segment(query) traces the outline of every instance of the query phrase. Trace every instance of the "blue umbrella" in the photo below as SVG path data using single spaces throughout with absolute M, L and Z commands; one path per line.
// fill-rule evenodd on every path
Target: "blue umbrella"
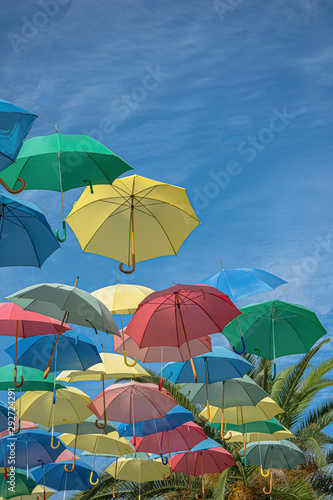
M 162 418 L 148 420 L 129 425 L 125 424 L 121 424 L 117 429 L 117 431 L 121 437 L 133 437 L 133 430 L 135 431 L 135 435 L 141 437 L 152 434 L 172 430 L 184 423 L 193 420 L 193 414 L 188 410 L 178 405 L 173 408 Z
M 24 140 L 31 128 L 37 116 L 4 100 L 0 99 L 0 172 L 10 165 L 15 161 Z M 22 191 L 25 187 L 25 183 L 21 178 L 22 186 L 19 190 L 12 191 L 2 179 L 0 179 L 0 183 L 10 192 L 17 193 Z
M 8 430 L 9 424 L 11 424 L 11 422 L 8 422 L 8 406 L 2 402 L 0 402 L 0 432 L 2 432 L 6 430 Z M 14 424 L 14 418 L 15 414 L 13 410 L 12 409 L 11 416 L 13 419 L 12 423 Z
M 59 336 L 55 353 L 50 366 L 50 371 L 73 370 L 86 370 L 93 365 L 102 362 L 96 346 L 89 337 L 83 334 L 78 335 L 73 332 L 67 332 Z M 43 362 L 47 362 L 55 343 L 56 339 L 56 335 L 42 335 L 32 337 L 24 338 L 18 341 L 17 346 L 17 361 L 19 365 L 40 369 L 44 369 Z M 5 350 L 14 360 L 15 357 L 15 344 L 13 344 Z
M 274 275 L 259 269 L 251 268 L 238 268 L 224 271 L 223 266 L 221 271 L 204 279 L 200 283 L 212 286 L 227 294 L 232 301 L 235 302 L 252 295 L 272 290 L 281 285 L 287 283 L 287 282 Z
M 75 469 L 69 473 L 64 470 L 64 467 L 68 462 L 58 462 L 56 463 L 49 463 L 42 467 L 36 467 L 31 471 L 36 480 L 37 483 L 41 484 L 45 481 L 46 486 L 60 491 L 73 490 L 85 490 L 91 488 L 91 484 L 97 484 L 99 480 L 99 476 L 89 465 L 82 462 L 76 464 Z
M 60 247 L 45 217 L 38 207 L 31 203 L 23 201 L 17 201 L 13 196 L 0 194 L 0 267 L 17 266 L 28 266 L 41 267 L 45 260 L 56 250 Z

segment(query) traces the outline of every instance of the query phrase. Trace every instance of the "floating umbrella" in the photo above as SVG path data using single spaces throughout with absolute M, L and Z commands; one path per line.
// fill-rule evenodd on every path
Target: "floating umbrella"
M 249 377 L 245 375 L 241 378 L 233 378 L 210 384 L 186 384 L 181 388 L 179 392 L 187 397 L 192 403 L 203 404 L 207 403 L 208 419 L 209 421 L 209 405 L 219 407 L 222 401 L 222 422 L 224 408 L 236 406 L 248 406 L 255 405 L 264 398 L 269 395 Z M 221 436 L 223 439 L 223 430 L 221 430 Z M 212 375 L 214 378 L 214 371 Z
M 247 446 L 247 463 L 250 465 L 255 465 L 261 468 L 271 469 L 270 480 L 270 488 L 268 492 L 264 487 L 263 492 L 268 496 L 272 490 L 272 468 L 285 468 L 290 469 L 296 466 L 303 465 L 306 461 L 303 452 L 293 443 L 286 440 L 280 441 L 267 441 L 263 443 L 252 443 Z
M 221 271 L 202 280 L 200 283 L 212 286 L 220 290 L 230 297 L 230 299 L 234 302 L 238 301 L 252 295 L 269 291 L 274 289 L 287 282 L 274 275 L 262 270 L 253 268 L 240 268 L 225 270 L 222 264 L 222 269 Z
M 200 223 L 187 196 L 185 189 L 135 175 L 116 180 L 111 186 L 97 186 L 92 195 L 87 187 L 66 219 L 78 239 L 83 251 L 99 254 L 119 261 L 131 266 L 130 270 L 125 271 L 121 263 L 119 267 L 121 271 L 127 273 L 134 272 L 136 263 L 146 260 L 167 255 L 176 255 L 181 245 L 196 226 Z M 111 237 L 117 235 L 116 239 Z
M 116 430 L 116 428 L 111 421 L 108 421 L 106 426 L 102 428 L 96 428 L 95 423 L 95 415 L 92 415 L 84 420 L 84 421 L 78 424 L 78 428 L 77 435 L 94 434 L 103 434 L 105 435 Z M 65 424 L 55 425 L 54 428 L 54 432 L 61 433 L 75 434 L 77 425 L 76 423 L 69 424 L 63 423 Z M 52 429 L 51 427 L 40 426 L 49 433 Z
M 16 336 L 15 349 L 15 362 L 13 378 L 16 387 L 22 387 L 24 380 L 22 374 L 20 383 L 17 382 L 17 357 L 18 337 L 26 338 L 30 336 L 52 334 L 59 334 L 59 332 L 69 330 L 70 326 L 66 324 L 61 325 L 61 323 L 57 320 L 48 316 L 28 311 L 26 311 L 17 305 L 12 303 L 0 303 L 0 335 L 11 336 Z M 8 372 L 5 373 L 8 377 Z
M 93 295 L 106 305 L 111 314 L 119 314 L 121 318 L 121 328 L 123 351 L 125 364 L 128 366 L 133 366 L 132 364 L 127 361 L 124 336 L 123 318 L 123 314 L 133 314 L 142 300 L 154 291 L 150 288 L 138 285 L 119 284 L 119 277 L 118 279 L 118 284 L 101 288 L 91 293 Z M 129 353 L 130 356 L 135 357 L 134 364 L 135 365 L 137 361 L 137 358 Z
M 92 470 L 90 466 L 82 461 L 76 465 L 74 472 L 68 473 L 64 468 L 66 462 L 49 463 L 44 466 L 44 468 L 40 467 L 36 467 L 31 471 L 37 483 L 41 484 L 45 481 L 46 486 L 60 491 L 73 490 L 86 490 L 91 487 L 90 476 L 93 483 L 97 484 L 99 477 L 98 475 L 94 470 L 91 475 Z
M 226 295 L 214 288 L 204 285 L 183 285 L 179 284 L 168 289 L 155 292 L 143 300 L 127 326 L 126 332 L 140 347 L 157 346 L 181 346 L 186 342 L 195 383 L 197 381 L 197 377 L 190 347 L 189 340 L 215 333 L 222 332 L 225 325 L 238 315 L 239 311 Z
M 0 484 L 1 498 L 9 499 L 21 496 L 25 496 L 25 500 L 33 492 L 34 486 L 29 486 L 29 480 L 34 481 L 30 475 L 26 477 L 26 473 L 22 470 L 18 469 L 12 469 L 11 468 L 12 472 L 7 480 L 4 475 L 0 474 Z
M 47 284 L 47 283 L 36 285 L 23 289 L 5 298 L 19 305 L 24 309 L 42 314 L 47 314 L 62 321 L 62 326 L 65 320 L 76 325 L 88 327 L 93 327 L 97 334 L 97 329 L 116 335 L 120 335 L 118 328 L 112 316 L 107 309 L 104 304 L 87 292 L 76 287 L 78 277 L 74 286 L 54 283 Z M 44 374 L 45 378 L 50 370 L 50 366 L 57 342 L 55 343 Z M 57 338 L 58 341 L 62 329 L 60 329 Z
M 36 205 L 22 200 L 18 201 L 13 196 L 0 194 L 0 238 L 1 242 L 0 251 L 0 267 L 19 266 L 24 266 L 41 267 L 45 260 L 60 247 L 59 243 L 53 234 L 50 226 L 44 215 Z
M 108 467 L 105 471 L 114 477 L 115 479 L 113 487 L 113 498 L 117 498 L 118 494 L 115 490 L 116 488 L 116 479 L 132 481 L 139 484 L 139 500 L 140 500 L 140 485 L 144 482 L 161 480 L 170 474 L 171 470 L 170 467 L 157 460 L 151 460 L 135 458 L 131 459 L 120 458 Z
M 23 142 L 30 130 L 37 116 L 0 98 L 0 172 L 15 162 Z M 3 179 L 0 179 L 0 182 L 5 189 L 13 194 L 21 192 L 25 187 L 25 182 L 22 178 L 18 178 L 18 186 L 21 181 L 19 189 L 13 190 L 7 185 Z
M 202 500 L 204 497 L 204 474 L 211 473 L 219 473 L 236 464 L 235 463 L 231 455 L 222 446 L 205 450 L 200 450 L 182 453 L 172 457 L 169 464 L 174 472 L 188 473 L 189 486 L 191 492 L 191 485 L 189 475 L 196 476 L 202 475 L 202 497 L 195 496 L 198 500 Z
M 27 189 L 37 189 L 57 191 L 61 192 L 63 219 L 63 238 L 56 237 L 62 242 L 66 239 L 66 231 L 63 200 L 63 192 L 75 188 L 89 185 L 92 193 L 94 184 L 111 184 L 121 174 L 132 169 L 128 164 L 96 140 L 84 135 L 66 135 L 57 133 L 52 135 L 29 139 L 23 144 L 14 166 L 4 172 L 4 178 L 10 187 L 17 187 L 17 177 L 22 175 L 26 182 Z
M 57 492 L 53 489 L 52 489 L 38 485 L 32 490 L 32 491 L 30 495 L 24 495 L 24 499 L 22 499 L 22 495 L 21 497 L 17 497 L 17 499 L 23 500 L 39 500 L 44 499 L 44 500 L 49 498 Z
M 247 306 L 241 309 L 242 314 L 236 321 L 232 321 L 224 330 L 223 333 L 237 352 L 241 345 L 246 345 L 246 352 L 255 354 L 269 360 L 274 360 L 274 374 L 272 380 L 276 375 L 276 371 L 275 358 L 293 354 L 299 354 L 309 352 L 314 343 L 326 333 L 326 331 L 314 313 L 305 307 L 275 300 L 259 304 L 255 304 Z

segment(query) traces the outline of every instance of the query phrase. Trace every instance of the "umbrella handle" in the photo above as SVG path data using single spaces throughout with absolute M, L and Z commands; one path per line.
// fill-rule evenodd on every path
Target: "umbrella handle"
M 202 482 L 201 486 L 202 490 L 202 495 L 200 498 L 196 493 L 196 500 L 203 500 L 204 498 L 205 493 L 204 486 L 203 471 L 203 467 L 202 452 L 201 454 L 201 470 Z
M 135 255 L 133 252 L 132 257 L 132 263 L 131 267 L 127 270 L 123 269 L 123 263 L 120 263 L 119 266 L 120 271 L 125 274 L 132 274 L 135 270 L 136 265 L 135 262 Z
M 10 188 L 0 177 L 0 183 L 9 193 L 14 194 L 18 194 L 22 192 L 25 188 L 26 187 L 26 183 L 24 179 L 20 177 L 19 177 L 16 179 L 22 183 L 22 184 L 20 188 L 15 190 Z
M 165 476 L 165 474 L 163 474 L 163 478 L 165 481 L 169 481 L 171 480 L 173 476 L 173 472 L 170 466 L 170 476 L 168 477 Z
M 17 381 L 17 376 L 15 375 L 17 375 L 15 372 L 14 377 L 14 385 L 18 388 L 22 387 L 23 383 L 24 383 L 24 379 L 22 375 L 20 377 L 21 380 L 19 384 Z
M 270 471 L 268 470 L 266 471 L 268 472 L 264 473 L 264 470 L 261 464 L 260 469 L 261 475 L 264 477 L 268 477 L 270 473 Z
M 55 235 L 57 239 L 60 243 L 63 243 L 66 239 L 66 224 L 65 220 L 63 220 L 62 225 L 62 237 L 59 236 L 59 233 L 58 228 L 55 232 Z
M 270 380 L 273 381 L 275 380 L 276 376 L 276 364 L 274 361 L 273 368 L 273 374 L 274 375 L 270 374 Z
M 51 436 L 51 448 L 53 449 L 57 449 L 60 445 L 60 440 L 58 440 L 58 443 L 55 447 L 54 444 L 54 436 Z
M 34 484 L 32 485 L 29 484 L 29 476 L 27 476 L 27 478 L 26 483 L 28 488 L 34 488 L 36 486 L 37 482 L 38 481 L 34 480 Z
M 107 424 L 106 419 L 105 419 L 103 424 L 101 425 L 98 423 L 98 421 L 99 423 L 98 418 L 95 422 L 96 427 L 99 429 L 103 429 L 105 428 Z
M 241 336 L 242 345 L 242 349 L 241 351 L 237 351 L 235 347 L 236 346 L 233 346 L 233 350 L 236 354 L 240 355 L 244 353 L 246 349 L 246 347 L 243 336 Z
M 17 433 L 18 435 L 21 429 L 21 421 L 19 418 L 18 423 L 18 427 L 16 431 L 12 431 L 12 434 L 16 435 Z
M 168 457 L 164 457 L 163 454 L 160 454 L 161 460 L 164 465 L 167 465 L 168 461 Z
M 92 182 L 90 180 L 84 179 L 83 182 L 88 183 L 88 184 L 90 188 L 90 193 L 92 194 L 94 193 L 93 188 Z
M 263 489 L 264 494 L 269 495 L 272 491 L 272 473 L 270 476 L 270 486 L 269 491 L 266 491 L 265 486 Z
M 133 364 L 129 363 L 127 359 L 126 350 L 124 350 L 123 353 L 124 358 L 124 362 L 126 365 L 126 366 L 130 367 L 134 367 L 137 363 L 137 357 L 134 357 L 134 362 Z
M 116 459 L 115 475 L 114 477 L 113 490 L 112 495 L 115 500 L 117 498 L 119 493 L 115 491 L 116 485 L 117 473 L 118 459 Z
M 162 377 L 161 377 L 158 384 L 158 388 L 161 393 L 163 386 L 163 381 Z
M 92 481 L 93 473 L 93 469 L 90 474 L 90 476 L 89 481 L 91 485 L 97 485 L 99 482 L 99 478 L 97 478 L 96 482 L 94 482 Z

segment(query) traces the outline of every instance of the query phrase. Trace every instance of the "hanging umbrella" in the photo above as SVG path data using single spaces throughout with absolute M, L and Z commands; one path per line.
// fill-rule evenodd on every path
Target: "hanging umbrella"
M 274 360 L 274 373 L 272 379 L 276 377 L 276 371 L 275 358 L 293 354 L 299 354 L 308 352 L 316 341 L 327 333 L 315 314 L 315 313 L 304 307 L 276 300 L 259 304 L 255 304 L 247 306 L 241 309 L 242 315 L 238 318 L 236 322 L 232 322 L 224 329 L 223 333 L 233 346 L 236 351 L 244 344 L 246 344 L 246 352 L 255 354 L 269 360 Z
M 22 200 L 18 201 L 13 196 L 0 194 L 0 267 L 21 266 L 41 267 L 45 260 L 60 247 L 59 243 L 53 234 L 50 226 L 44 215 L 36 205 Z
M 274 275 L 262 270 L 253 268 L 240 268 L 225 270 L 222 264 L 222 270 L 200 281 L 200 283 L 215 287 L 225 293 L 234 302 L 238 301 L 252 295 L 269 291 L 274 289 L 286 283 L 288 283 Z
M 132 268 L 126 272 L 123 268 L 123 263 L 119 266 L 121 271 L 127 273 L 134 272 L 136 263 L 146 260 L 167 255 L 176 255 L 181 245 L 196 226 L 200 223 L 189 201 L 185 189 L 135 175 L 116 180 L 111 186 L 95 186 L 94 195 L 90 193 L 89 188 L 85 190 L 66 219 L 78 239 L 83 251 L 99 254 L 123 262 Z M 114 233 L 117 238 L 111 238 Z
M 91 341 L 89 337 L 83 334 L 78 335 L 73 332 L 69 332 L 61 335 L 56 347 L 56 354 L 50 365 L 50 370 L 55 372 L 68 368 L 72 368 L 78 370 L 82 369 L 84 370 L 101 361 L 96 345 Z M 56 340 L 56 335 L 43 335 L 20 340 L 17 345 L 17 362 L 21 365 L 33 368 L 44 368 L 54 347 Z M 13 358 L 15 349 L 14 344 L 4 350 Z
M 30 495 L 24 495 L 24 499 L 21 498 L 23 497 L 17 497 L 17 500 L 45 500 L 49 498 L 56 493 L 56 491 L 47 487 L 44 488 L 43 486 L 37 485 L 32 491 Z
M 161 418 L 147 420 L 128 425 L 129 424 L 122 424 L 116 429 L 120 436 L 128 437 L 137 436 L 144 436 L 156 433 L 157 432 L 162 432 L 172 430 L 185 423 L 194 419 L 192 412 L 178 405 L 177 405 L 168 412 Z
M 198 381 L 189 344 L 189 340 L 215 333 L 222 332 L 225 325 L 238 315 L 239 311 L 226 295 L 214 288 L 204 285 L 179 285 L 153 293 L 143 300 L 127 326 L 126 332 L 140 347 L 157 346 L 180 346 L 186 342 L 195 383 Z
M 202 500 L 204 497 L 204 474 L 211 473 L 219 473 L 236 464 L 235 463 L 231 455 L 222 446 L 205 450 L 200 450 L 182 453 L 172 457 L 169 464 L 174 472 L 187 473 L 189 482 L 190 490 L 191 492 L 191 486 L 189 476 L 202 476 L 202 497 L 195 496 L 198 500 Z
M 28 311 L 26 311 L 17 305 L 12 303 L 0 303 L 0 335 L 11 336 L 16 336 L 15 350 L 14 383 L 16 387 L 22 387 L 24 380 L 22 374 L 20 383 L 17 382 L 17 355 L 18 337 L 26 338 L 30 336 L 52 334 L 59 334 L 59 332 L 69 330 L 70 326 L 66 324 L 63 324 L 61 329 L 61 323 L 57 320 L 48 316 Z
M 269 395 L 248 376 L 245 375 L 241 378 L 233 378 L 209 384 L 197 384 L 189 383 L 184 385 L 179 392 L 187 397 L 192 403 L 201 404 L 207 404 L 208 415 L 207 420 L 209 420 L 209 405 L 219 407 L 222 401 L 222 415 L 225 408 L 236 406 L 248 406 L 255 405 L 264 398 Z M 223 431 L 221 431 L 221 436 L 223 439 Z M 212 375 L 214 378 L 214 373 L 212 369 Z
M 28 134 L 37 116 L 0 98 L 0 172 L 15 162 L 24 140 Z M 5 182 L 2 178 L 0 182 L 5 189 L 13 194 L 21 192 L 25 187 L 25 182 L 22 178 L 18 178 L 18 186 L 21 181 L 19 189 L 13 191 Z
M 0 403 L 0 432 L 6 431 L 5 430 L 9 428 L 8 415 L 8 407 L 5 403 L 1 402 Z M 14 424 L 14 417 L 12 414 L 12 420 Z
M 246 433 L 260 433 L 271 434 L 282 431 L 286 429 L 274 416 L 269 420 L 261 420 L 244 423 L 244 428 Z M 225 429 L 227 430 L 241 432 L 242 429 L 240 425 L 225 422 Z M 211 423 L 210 425 L 219 431 L 222 425 L 219 423 Z
M 26 477 L 26 473 L 22 470 L 12 468 L 8 480 L 6 479 L 4 475 L 0 474 L 0 486 L 1 498 L 10 499 L 16 497 L 25 496 L 25 500 L 32 492 L 35 486 L 30 486 L 29 482 L 33 483 L 34 479 L 30 475 Z
M 290 431 L 286 429 L 278 431 L 273 433 L 269 433 L 247 432 L 246 429 L 246 424 L 244 424 L 245 436 L 245 442 L 247 443 L 269 441 L 280 441 L 284 439 L 291 439 L 295 437 Z M 230 442 L 243 442 L 243 436 L 242 431 L 230 431 L 231 436 L 230 438 Z
M 104 304 L 87 292 L 76 287 L 78 277 L 74 286 L 54 283 L 47 284 L 47 283 L 36 285 L 23 289 L 5 298 L 19 305 L 24 309 L 42 314 L 47 314 L 62 321 L 62 326 L 66 319 L 69 323 L 87 327 L 93 327 L 97 334 L 97 329 L 116 335 L 120 335 L 116 323 Z M 57 340 L 54 344 L 44 375 L 46 377 L 50 370 L 50 366 L 52 359 L 62 328 L 61 328 L 57 336 Z
M 102 428 L 96 428 L 95 423 L 95 419 L 96 419 L 95 415 L 91 415 L 91 416 L 87 418 L 82 422 L 78 424 L 78 435 L 93 434 L 103 434 L 105 435 L 116 430 L 116 428 L 112 422 L 108 421 L 106 426 Z M 58 433 L 62 433 L 75 434 L 76 432 L 76 428 L 77 424 L 74 423 L 70 424 L 63 423 L 65 424 L 55 425 L 54 428 L 54 432 Z M 40 426 L 47 432 L 49 432 L 53 429 L 51 427 Z
M 170 467 L 157 460 L 151 460 L 135 458 L 132 459 L 120 458 L 108 467 L 105 471 L 114 477 L 115 479 L 113 487 L 113 498 L 117 498 L 118 494 L 115 490 L 116 488 L 116 481 L 117 479 L 135 482 L 139 484 L 139 500 L 140 500 L 140 485 L 145 482 L 162 480 L 171 473 Z
M 271 493 L 273 484 L 272 483 L 272 468 L 285 468 L 290 469 L 296 466 L 303 465 L 306 461 L 303 452 L 292 442 L 285 440 L 280 441 L 268 441 L 261 443 L 252 443 L 248 445 L 247 452 L 247 463 L 250 465 L 255 465 L 263 469 L 271 468 L 270 479 L 270 487 L 268 491 L 263 487 L 263 491 L 267 496 Z
M 55 463 L 60 462 L 66 462 L 73 461 L 73 459 L 75 456 L 75 460 L 81 460 L 81 459 L 78 455 L 74 455 L 70 450 L 66 448 L 59 456 L 55 461 Z
M 21 430 L 29 430 L 38 429 L 39 427 L 38 425 L 32 422 L 26 421 L 22 421 L 20 420 L 15 416 L 14 422 L 12 427 L 8 428 L 0 433 L 0 438 L 2 438 L 11 435 L 16 434 Z M 14 430 L 14 429 L 19 429 L 15 431 Z
M 3 176 L 8 185 L 15 188 L 17 184 L 17 177 L 22 175 L 26 182 L 27 189 L 37 189 L 57 191 L 61 192 L 63 219 L 63 237 L 58 239 L 62 242 L 66 239 L 66 231 L 63 200 L 63 192 L 75 188 L 90 185 L 89 191 L 93 192 L 93 185 L 100 184 L 111 184 L 121 174 L 132 169 L 128 164 L 96 140 L 84 135 L 67 135 L 56 133 L 56 134 L 40 137 L 35 137 L 26 141 L 23 145 L 15 164 L 4 172 Z
M 74 472 L 68 473 L 64 468 L 66 462 L 49 463 L 44 466 L 44 472 L 42 467 L 36 467 L 31 471 L 38 484 L 41 484 L 45 481 L 46 486 L 60 491 L 73 490 L 86 490 L 91 487 L 90 478 L 93 483 L 97 484 L 99 477 L 96 471 L 92 471 L 91 467 L 82 461 L 76 465 Z
M 150 288 L 138 285 L 119 284 L 119 277 L 118 279 L 118 284 L 101 288 L 91 293 L 93 295 L 106 305 L 111 314 L 119 314 L 121 318 L 121 328 L 123 351 L 125 364 L 128 366 L 133 366 L 133 364 L 129 363 L 127 359 L 124 338 L 123 315 L 133 314 L 142 300 L 154 291 Z M 129 353 L 130 356 L 135 357 L 134 365 L 137 363 L 137 358 Z

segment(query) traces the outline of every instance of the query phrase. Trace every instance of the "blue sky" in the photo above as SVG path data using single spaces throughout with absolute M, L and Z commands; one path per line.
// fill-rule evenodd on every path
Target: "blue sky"
M 55 123 L 61 133 L 92 135 L 132 165 L 140 175 L 185 187 L 202 224 L 186 240 L 176 257 L 165 257 L 138 264 L 134 275 L 119 277 L 123 283 L 138 283 L 158 290 L 176 283 L 194 283 L 219 270 L 222 258 L 225 268 L 256 267 L 276 274 L 289 282 L 274 293 L 257 296 L 238 305 L 275 297 L 309 307 L 317 313 L 330 332 L 333 324 L 332 281 L 333 228 L 332 223 L 332 107 L 333 61 L 332 34 L 333 9 L 330 0 L 278 0 L 271 2 L 237 0 L 165 2 L 130 0 L 99 1 L 51 0 L 30 1 L 17 0 L 14 7 L 8 2 L 3 5 L 0 23 L 2 40 L 0 97 L 39 114 L 29 137 L 54 133 Z M 62 248 L 49 258 L 41 270 L 32 268 L 1 268 L 0 292 L 2 297 L 34 283 L 44 282 L 74 283 L 76 276 L 80 276 L 79 287 L 91 291 L 117 282 L 118 263 L 100 256 L 83 253 L 71 229 Z M 36 204 L 43 210 L 54 229 L 61 226 L 60 193 L 27 191 L 18 196 Z M 65 210 L 67 215 L 82 189 L 65 193 Z M 333 347 L 327 346 L 318 359 L 332 355 Z M 106 335 L 100 334 L 99 341 L 107 342 Z

